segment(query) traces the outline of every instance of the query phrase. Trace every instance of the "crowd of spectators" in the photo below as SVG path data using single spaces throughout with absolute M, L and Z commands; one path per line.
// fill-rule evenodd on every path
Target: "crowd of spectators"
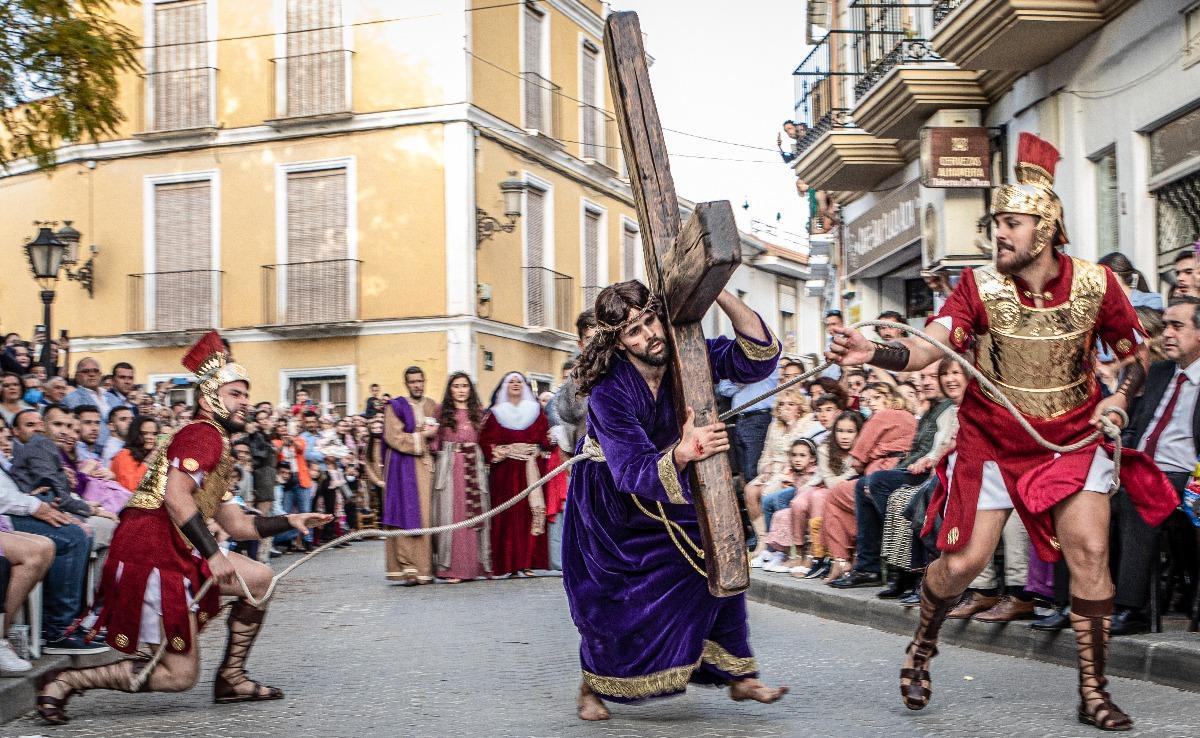
M 869 367 L 849 368 L 804 384 L 803 392 L 784 392 L 754 408 L 760 415 L 738 418 L 736 431 L 747 512 L 754 528 L 752 566 L 770 572 L 823 581 L 833 588 L 876 587 L 880 598 L 893 598 L 908 606 L 917 605 L 921 571 L 937 554 L 933 540 L 919 535 L 940 462 L 953 463 L 957 409 L 969 381 L 959 364 L 945 360 L 918 372 L 893 374 Z M 1151 369 L 1143 394 L 1132 401 L 1123 444 L 1150 455 L 1180 493 L 1181 507 L 1159 529 L 1151 528 L 1139 517 L 1123 487 L 1112 496 L 1112 568 L 1116 591 L 1113 636 L 1142 632 L 1157 624 L 1151 613 L 1184 614 L 1196 625 L 1200 510 L 1185 501 L 1185 489 L 1200 469 L 1200 291 L 1194 246 L 1178 254 L 1175 276 L 1166 304 L 1125 256 L 1115 252 L 1101 259 L 1115 274 L 1147 330 Z M 1018 516 L 1011 515 L 992 564 L 973 584 L 949 617 L 995 622 L 1030 620 L 1034 628 L 1056 630 L 1068 625 L 1067 567 L 1038 560 Z M 1104 395 L 1116 390 L 1122 368 L 1103 345 L 1099 345 L 1096 379 Z M 721 388 L 736 404 L 740 393 L 757 395 L 762 386 Z M 832 310 L 825 318 L 827 328 L 842 325 L 841 314 Z M 879 340 L 893 340 L 900 331 L 880 328 Z M 900 315 L 887 311 L 878 318 L 898 322 Z M 779 380 L 797 370 L 784 363 Z

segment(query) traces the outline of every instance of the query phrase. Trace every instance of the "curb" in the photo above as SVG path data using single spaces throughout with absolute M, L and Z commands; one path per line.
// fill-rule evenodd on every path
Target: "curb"
M 779 574 L 770 574 L 753 571 L 747 596 L 749 600 L 793 611 L 907 636 L 911 635 L 918 622 L 917 608 L 902 608 L 894 601 L 880 600 L 875 597 L 877 588 L 836 590 L 819 583 Z M 1108 668 L 1109 674 L 1145 680 L 1193 692 L 1200 692 L 1200 634 L 1168 630 L 1162 633 L 1117 637 L 1110 641 Z M 1074 639 L 1070 631 L 1046 632 L 1033 630 L 1023 622 L 993 624 L 968 620 L 946 621 L 941 631 L 940 642 L 984 651 L 1033 659 L 1074 668 L 1077 664 Z
M 32 712 L 35 708 L 36 685 L 39 678 L 45 673 L 52 670 L 71 667 L 89 667 L 112 662 L 115 651 L 111 651 L 103 653 L 74 657 L 62 655 L 45 655 L 34 662 L 34 668 L 28 672 L 0 679 L 0 723 L 7 723 Z

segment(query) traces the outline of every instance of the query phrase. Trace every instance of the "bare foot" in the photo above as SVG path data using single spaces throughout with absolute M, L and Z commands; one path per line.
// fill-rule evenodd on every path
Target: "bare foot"
M 751 700 L 766 704 L 774 703 L 788 693 L 789 688 L 785 686 L 773 688 L 766 685 L 758 679 L 744 679 L 730 684 L 730 696 L 733 701 L 742 701 Z
M 580 719 L 587 721 L 601 721 L 610 719 L 610 712 L 600 699 L 595 695 L 585 683 L 581 683 L 580 691 L 577 700 L 577 713 Z
M 826 584 L 828 584 L 839 578 L 851 570 L 852 567 L 848 561 L 841 559 L 836 559 L 832 565 L 829 574 L 821 580 Z

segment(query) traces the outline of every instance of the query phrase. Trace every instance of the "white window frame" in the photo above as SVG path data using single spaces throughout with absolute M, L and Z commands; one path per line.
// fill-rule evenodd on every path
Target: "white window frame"
M 358 260 L 357 188 L 356 157 L 352 155 L 346 157 L 285 163 L 277 163 L 275 169 L 276 249 L 276 317 L 280 319 L 286 315 L 287 271 L 278 265 L 288 264 L 288 219 L 287 215 L 288 193 L 287 180 L 290 173 L 345 169 L 347 218 L 346 227 L 347 259 Z M 347 273 L 347 294 L 351 305 L 357 305 L 357 279 L 358 265 Z
M 527 193 L 530 186 L 542 192 L 544 202 L 543 225 L 543 268 L 555 271 L 554 204 L 554 191 L 552 183 L 537 176 L 527 170 L 522 172 L 522 178 L 527 187 L 522 194 L 522 211 L 528 213 Z M 530 326 L 528 282 L 524 274 L 524 267 L 535 266 L 528 262 L 529 245 L 528 241 L 529 231 L 528 227 L 522 227 L 522 235 L 521 284 L 523 325 Z M 548 312 L 553 310 L 554 304 L 545 307 Z
M 155 56 L 156 45 L 155 18 L 156 14 L 154 6 L 178 1 L 176 0 L 143 0 L 143 24 L 144 28 L 143 37 L 146 41 L 145 55 L 145 69 L 152 74 L 158 71 Z M 217 71 L 217 0 L 204 0 L 206 16 L 206 44 L 209 68 Z M 154 83 L 151 78 L 145 86 L 145 113 L 140 124 L 143 130 L 159 130 L 156 120 L 153 127 L 147 125 L 154 112 Z M 217 79 L 215 73 L 211 77 L 209 96 L 209 108 L 212 118 L 208 124 L 216 128 L 218 115 L 217 102 Z
M 524 85 L 527 83 L 523 75 L 526 72 L 532 72 L 541 76 L 546 80 L 550 79 L 549 70 L 551 66 L 550 52 L 551 48 L 550 40 L 552 36 L 551 24 L 551 14 L 534 0 L 529 0 L 520 7 L 518 32 L 519 88 L 518 92 L 520 124 L 523 130 L 527 120 L 526 113 Z M 542 22 L 542 32 L 540 40 L 541 51 L 540 56 L 541 68 L 537 70 L 528 70 L 524 68 L 525 58 L 525 35 L 526 13 L 530 10 L 540 13 Z M 551 131 L 541 131 L 544 135 L 549 135 Z M 546 111 L 546 115 L 551 115 L 551 111 Z M 551 90 L 550 95 L 554 94 Z
M 279 380 L 278 407 L 291 407 L 291 400 L 286 396 L 292 380 L 297 379 L 311 379 L 315 378 L 343 376 L 346 382 L 346 397 L 347 415 L 354 414 L 358 407 L 357 386 L 357 364 L 335 366 L 283 369 L 279 369 Z
M 642 246 L 642 232 L 638 221 L 622 213 L 620 217 L 621 225 L 621 240 L 620 247 L 622 251 L 621 256 L 622 280 L 637 279 L 645 283 L 645 261 Z M 634 260 L 634 274 L 628 275 L 623 273 L 624 265 L 624 232 L 630 228 L 636 233 L 636 243 L 638 248 Z
M 350 16 L 358 4 L 347 0 L 340 0 L 342 16 L 342 47 L 347 59 L 344 69 L 345 110 L 352 110 L 353 92 L 352 86 L 353 34 L 354 20 Z M 287 0 L 273 0 L 272 16 L 275 29 L 274 49 L 277 67 L 279 61 L 287 58 Z M 281 75 L 276 68 L 275 73 L 275 117 L 280 118 L 286 117 L 287 105 L 287 72 Z
M 577 75 L 577 88 L 582 93 L 578 96 L 583 100 L 583 64 L 586 54 L 586 47 L 589 45 L 595 48 L 597 60 L 596 65 L 594 98 L 596 110 L 604 111 L 604 96 L 606 68 L 603 43 L 593 39 L 587 34 L 579 33 Z M 584 102 L 579 105 L 580 112 L 576 139 L 579 143 L 579 155 L 581 159 L 587 158 L 602 164 L 607 164 L 607 132 L 603 115 L 597 115 L 596 140 L 594 144 L 598 158 L 584 157 L 584 125 L 583 114 Z
M 159 382 L 170 382 L 177 378 L 186 378 L 189 382 L 189 386 L 179 388 L 186 391 L 188 398 L 188 406 L 194 406 L 196 399 L 196 394 L 197 386 L 195 382 L 195 376 L 185 372 L 154 374 L 149 375 L 144 386 L 147 393 L 157 401 L 154 391 Z
M 210 229 L 211 253 L 210 264 L 214 300 L 213 311 L 213 324 L 217 327 L 222 327 L 221 258 L 221 225 L 220 196 L 221 186 L 220 169 L 212 169 L 189 172 L 157 175 L 144 175 L 143 180 L 143 273 L 148 275 L 143 284 L 143 325 L 150 330 L 157 330 L 154 319 L 156 306 L 155 277 L 149 275 L 156 274 L 156 261 L 157 247 L 155 235 L 156 227 L 156 186 L 161 185 L 208 181 L 210 188 Z
M 586 219 L 588 214 L 598 215 L 597 234 L 597 280 L 598 284 L 590 286 L 602 288 L 609 284 L 608 273 L 608 215 L 605 207 L 594 201 L 582 197 L 580 201 L 579 217 L 580 269 L 579 273 L 580 289 L 579 293 L 582 301 L 583 289 L 589 286 L 584 284 L 586 272 Z M 589 305 L 584 305 L 581 309 L 586 309 Z

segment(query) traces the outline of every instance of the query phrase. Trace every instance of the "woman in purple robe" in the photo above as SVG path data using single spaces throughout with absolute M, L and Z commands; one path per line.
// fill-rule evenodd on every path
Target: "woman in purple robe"
M 687 465 L 730 448 L 723 423 L 696 427 L 690 408 L 681 435 L 672 400 L 673 388 L 660 304 L 639 281 L 629 281 L 605 288 L 595 301 L 600 331 L 586 346 L 575 371 L 580 392 L 589 395 L 588 433 L 579 446 L 598 445 L 606 460 L 582 462 L 572 470 L 563 541 L 564 582 L 574 622 L 580 631 L 583 679 L 577 704 L 581 719 L 604 720 L 610 716 L 602 701 L 632 702 L 683 693 L 688 682 L 729 686 L 732 699 L 775 702 L 787 688 L 769 688 L 757 679 L 757 667 L 749 645 L 744 594 L 719 599 L 708 592 L 696 513 L 689 488 Z M 714 378 L 750 384 L 771 375 L 778 359 L 779 345 L 758 316 L 726 291 L 716 300 L 731 320 L 738 337 L 708 340 L 708 356 Z

